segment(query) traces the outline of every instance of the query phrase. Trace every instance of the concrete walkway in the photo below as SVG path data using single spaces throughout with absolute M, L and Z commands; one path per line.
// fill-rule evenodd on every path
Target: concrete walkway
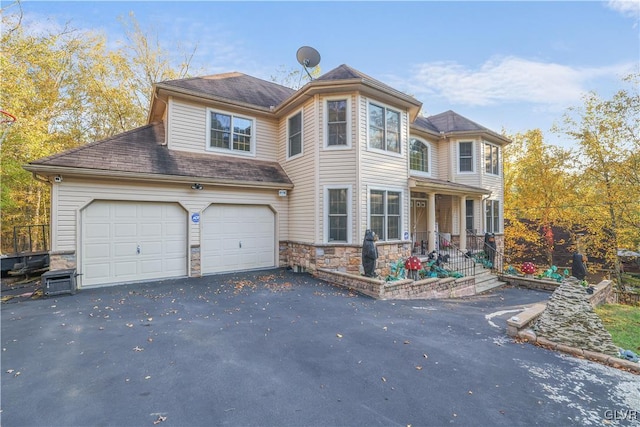
M 265 271 L 84 290 L 75 295 L 2 304 L 1 425 L 6 426 L 293 426 L 592 425 L 639 425 L 637 410 L 640 406 L 640 379 L 634 374 L 511 340 L 505 333 L 507 319 L 533 303 L 548 299 L 548 293 L 507 288 L 460 300 L 378 301 L 342 290 L 308 276 L 281 270 Z

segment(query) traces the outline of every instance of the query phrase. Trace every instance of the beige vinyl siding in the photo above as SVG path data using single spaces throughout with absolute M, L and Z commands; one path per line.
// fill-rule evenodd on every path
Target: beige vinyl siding
M 445 165 L 444 167 L 446 170 L 446 163 L 444 164 L 442 163 L 440 154 L 444 145 L 446 148 L 446 144 L 443 144 L 437 141 L 427 140 L 430 145 L 431 149 L 431 177 L 437 179 L 442 175 L 443 165 Z
M 190 189 L 190 184 L 137 183 L 122 183 L 105 180 L 77 180 L 66 176 L 64 182 L 54 185 L 59 187 L 53 193 L 58 200 L 53 200 L 53 206 L 58 206 L 55 214 L 56 222 L 50 225 L 57 238 L 52 241 L 52 251 L 77 250 L 80 212 L 94 200 L 140 201 L 159 202 L 177 202 L 185 208 L 185 215 L 188 215 L 189 231 L 189 244 L 198 246 L 200 237 L 200 225 L 192 223 L 190 218 L 192 213 L 200 213 L 212 203 L 247 204 L 260 204 L 272 206 L 277 215 L 276 240 L 287 239 L 286 235 L 288 215 L 286 198 L 278 197 L 277 190 L 239 189 L 207 186 L 204 190 L 198 191 Z
M 402 192 L 401 234 L 405 231 L 409 231 L 409 204 L 410 194 L 408 186 L 408 172 L 409 168 L 408 157 L 408 141 L 409 137 L 408 116 L 407 112 L 400 109 L 401 113 L 401 153 L 388 154 L 368 149 L 368 120 L 367 116 L 368 110 L 367 106 L 370 101 L 377 103 L 375 99 L 370 99 L 366 97 L 361 97 L 359 103 L 360 110 L 359 115 L 360 125 L 359 143 L 360 155 L 360 180 L 361 184 L 360 193 L 357 197 L 360 208 L 360 214 L 363 220 L 359 232 L 358 240 L 362 240 L 368 224 L 368 195 L 371 189 L 377 189 Z
M 482 144 L 478 139 L 463 139 L 455 140 L 453 149 L 455 153 L 453 171 L 456 177 L 455 182 L 476 187 L 482 186 L 481 176 L 482 170 L 480 163 L 482 156 Z M 475 171 L 473 172 L 458 173 L 459 165 L 458 166 L 459 158 L 459 142 L 473 142 L 474 163 Z
M 169 101 L 168 128 L 168 149 L 198 153 L 211 153 L 206 146 L 206 141 L 208 129 L 206 128 L 207 118 L 207 106 L 188 102 L 171 97 Z M 258 117 L 243 113 L 237 114 L 254 120 L 255 158 L 261 160 L 276 161 L 277 157 L 278 120 L 274 119 L 269 119 L 262 116 Z M 229 152 L 230 156 L 248 157 L 245 155 Z M 219 110 L 235 114 L 225 106 Z M 225 154 L 217 150 L 215 154 Z
M 325 242 L 328 237 L 324 235 L 325 227 L 325 222 L 328 217 L 328 213 L 324 211 L 325 204 L 324 200 L 325 192 L 321 190 L 328 186 L 337 187 L 342 186 L 351 188 L 351 211 L 349 215 L 351 223 L 351 242 L 358 242 L 356 231 L 356 221 L 357 205 L 355 197 L 358 175 L 357 164 L 357 135 L 354 120 L 356 116 L 356 104 L 352 95 L 343 96 L 348 99 L 351 110 L 349 116 L 351 122 L 349 126 L 351 144 L 349 148 L 324 148 L 319 150 L 319 164 L 318 168 L 319 178 L 319 200 L 317 213 L 319 224 L 319 233 L 316 237 L 317 241 Z M 319 134 L 318 147 L 323 147 L 325 139 L 325 99 L 320 99 L 319 104 L 320 108 L 319 121 Z M 334 95 L 330 99 L 340 98 Z
M 451 161 L 454 151 L 453 142 L 447 139 L 440 142 L 438 145 L 437 154 L 433 157 L 436 159 L 438 166 L 438 173 L 432 176 L 436 179 L 454 181 L 454 173 L 453 169 L 456 165 Z
M 205 153 L 206 139 L 206 110 L 203 106 L 191 103 L 182 102 L 173 98 L 169 98 L 168 119 L 168 136 L 167 140 L 168 148 L 174 150 L 201 153 Z
M 289 191 L 287 198 L 289 204 L 288 239 L 297 242 L 313 243 L 319 225 L 315 218 L 318 208 L 318 172 L 317 161 L 319 142 L 317 115 L 315 105 L 316 97 L 305 104 L 303 108 L 303 147 L 302 155 L 289 160 L 286 159 L 287 151 L 287 131 L 288 119 L 281 120 L 278 136 L 278 159 L 294 185 L 294 189 Z

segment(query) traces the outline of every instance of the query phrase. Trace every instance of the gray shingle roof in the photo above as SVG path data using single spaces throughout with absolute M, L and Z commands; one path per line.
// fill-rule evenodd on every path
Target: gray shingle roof
M 67 168 L 97 170 L 144 174 L 156 174 L 160 176 L 191 177 L 195 180 L 204 180 L 269 184 L 290 186 L 292 183 L 278 162 L 271 162 L 205 153 L 192 153 L 174 150 L 169 150 L 164 144 L 164 123 L 154 123 L 115 136 L 30 162 L 26 168 L 35 170 L 45 166 L 51 166 Z
M 199 93 L 205 96 L 212 96 L 246 103 L 267 108 L 278 105 L 294 93 L 295 90 L 278 84 L 236 72 L 222 74 L 168 81 L 157 84 L 160 87 L 180 88 Z
M 506 138 L 491 130 L 449 109 L 448 111 L 435 115 L 427 117 L 418 117 L 413 123 L 413 125 L 426 130 L 434 132 L 454 133 L 459 132 L 469 132 L 488 133 L 506 141 Z

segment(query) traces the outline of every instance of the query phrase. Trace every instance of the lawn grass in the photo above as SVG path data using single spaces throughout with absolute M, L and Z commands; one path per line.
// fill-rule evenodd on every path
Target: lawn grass
M 604 326 L 609 332 L 615 345 L 626 350 L 630 350 L 637 354 L 640 354 L 640 307 L 627 305 L 615 304 L 604 304 L 595 309 L 596 312 L 601 319 Z

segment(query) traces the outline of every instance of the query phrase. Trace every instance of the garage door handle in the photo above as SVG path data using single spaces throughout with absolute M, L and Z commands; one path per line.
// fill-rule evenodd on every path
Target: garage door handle
M 141 246 L 139 245 L 137 245 L 136 253 L 139 254 L 141 253 Z
M 242 248 L 242 243 L 243 242 L 239 241 L 239 248 Z

